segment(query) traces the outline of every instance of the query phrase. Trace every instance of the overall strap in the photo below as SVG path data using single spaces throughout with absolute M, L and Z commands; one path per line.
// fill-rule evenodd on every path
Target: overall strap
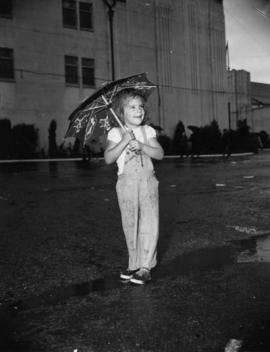
M 143 138 L 144 144 L 147 144 L 148 140 L 145 128 L 145 125 L 142 125 L 141 128 Z
M 116 127 L 120 135 L 121 139 L 123 138 L 123 133 L 122 128 L 118 127 Z

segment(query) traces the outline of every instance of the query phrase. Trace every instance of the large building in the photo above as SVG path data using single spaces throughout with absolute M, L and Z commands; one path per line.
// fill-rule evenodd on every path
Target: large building
M 265 83 L 253 82 L 250 79 L 250 73 L 244 70 L 228 70 L 228 113 L 229 125 L 231 129 L 236 129 L 238 121 L 246 119 L 248 125 L 251 131 L 256 133 L 264 131 L 270 136 L 270 85 Z
M 164 128 L 165 132 L 171 136 L 179 119 L 186 125 L 204 125 L 216 119 L 221 127 L 228 127 L 228 104 L 227 77 L 225 57 L 225 30 L 222 0 L 119 0 L 115 1 L 91 0 L 29 0 L 25 1 L 13 0 L 0 0 L 0 119 L 9 119 L 13 125 L 20 123 L 34 124 L 39 130 L 39 147 L 48 150 L 48 129 L 52 120 L 57 120 L 57 143 L 61 143 L 68 125 L 67 118 L 74 108 L 104 82 L 112 80 L 112 38 L 115 79 L 146 71 L 150 80 L 158 85 L 159 89 L 149 99 L 152 122 Z M 113 11 L 113 23 L 111 28 L 108 13 L 109 6 Z
M 251 126 L 256 132 L 265 131 L 270 136 L 270 85 L 262 83 L 256 82 L 251 82 L 251 92 L 252 114 L 252 122 Z
M 252 118 L 251 95 L 251 90 L 250 73 L 244 70 L 234 70 L 228 70 L 228 90 L 229 92 L 228 111 L 229 127 L 232 129 L 236 129 L 239 120 L 247 119 L 247 122 L 249 126 L 252 124 Z

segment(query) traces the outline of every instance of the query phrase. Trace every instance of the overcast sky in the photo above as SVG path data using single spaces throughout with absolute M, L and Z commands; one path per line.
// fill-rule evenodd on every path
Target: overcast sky
M 226 39 L 228 40 L 229 46 L 230 68 L 241 69 L 248 70 L 251 74 L 251 80 L 255 82 L 267 83 L 270 84 L 270 0 L 224 0 L 224 5 L 226 32 Z M 265 17 L 260 11 L 264 11 Z

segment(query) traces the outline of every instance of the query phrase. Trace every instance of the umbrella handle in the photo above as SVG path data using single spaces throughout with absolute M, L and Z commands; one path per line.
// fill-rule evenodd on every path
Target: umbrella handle
M 109 109 L 112 114 L 119 125 L 122 129 L 123 130 L 125 131 L 126 130 L 123 124 L 119 118 L 116 114 L 114 110 L 110 107 Z M 102 98 L 106 105 L 109 106 L 110 104 L 104 95 L 101 95 Z

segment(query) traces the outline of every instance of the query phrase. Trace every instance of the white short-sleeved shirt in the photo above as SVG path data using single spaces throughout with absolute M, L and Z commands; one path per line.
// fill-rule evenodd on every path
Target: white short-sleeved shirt
M 143 143 L 144 139 L 142 129 L 143 127 L 147 138 L 147 139 L 154 138 L 156 138 L 156 133 L 155 129 L 150 126 L 146 125 L 145 125 L 132 129 L 132 130 L 137 140 Z M 122 137 L 122 136 L 121 132 L 119 128 L 112 128 L 109 132 L 107 138 L 109 140 L 115 143 L 119 143 L 121 141 Z M 122 174 L 124 170 L 125 157 L 126 153 L 126 148 L 125 148 L 116 161 L 118 166 L 118 175 Z

